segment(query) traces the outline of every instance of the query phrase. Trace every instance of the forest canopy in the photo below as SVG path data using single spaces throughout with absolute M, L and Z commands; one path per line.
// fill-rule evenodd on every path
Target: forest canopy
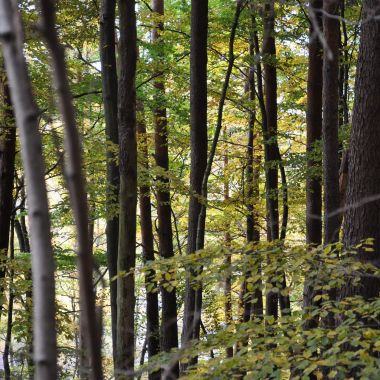
M 172 380 L 177 379 L 380 379 L 380 123 L 380 0 L 59 0 L 0 0 L 0 353 L 0 377 L 6 379 Z

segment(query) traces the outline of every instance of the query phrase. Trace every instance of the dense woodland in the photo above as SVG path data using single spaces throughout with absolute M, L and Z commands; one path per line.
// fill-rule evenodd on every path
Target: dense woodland
M 0 378 L 45 380 L 64 379 L 170 380 L 177 379 L 380 379 L 380 115 L 380 0 L 35 0 L 0 0 L 0 353 Z

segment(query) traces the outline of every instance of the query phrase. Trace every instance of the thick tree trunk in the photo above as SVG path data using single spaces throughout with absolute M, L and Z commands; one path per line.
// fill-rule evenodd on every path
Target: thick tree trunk
M 11 97 L 20 134 L 22 159 L 25 171 L 28 194 L 29 214 L 32 260 L 33 290 L 33 321 L 35 377 L 40 380 L 53 380 L 57 378 L 57 358 L 55 308 L 55 284 L 53 252 L 51 242 L 50 221 L 47 194 L 44 175 L 45 171 L 42 153 L 42 145 L 38 127 L 39 111 L 34 101 L 31 85 L 23 52 L 23 35 L 21 18 L 17 8 L 17 4 L 7 0 L 0 0 L 0 36 L 11 93 Z
M 188 231 L 187 251 L 189 255 L 195 252 L 197 248 L 197 234 L 199 214 L 201 209 L 201 203 L 199 197 L 202 191 L 202 182 L 207 163 L 207 153 L 208 147 L 207 138 L 207 47 L 208 25 L 208 0 L 192 0 L 191 21 L 191 41 L 190 92 L 191 152 L 190 197 Z M 190 278 L 194 273 L 190 268 L 186 282 L 184 314 L 182 337 L 182 345 L 186 346 L 190 340 L 195 339 L 199 336 L 199 328 L 194 325 L 194 316 L 196 308 L 196 295 L 199 291 L 194 289 Z M 198 300 L 202 298 L 198 295 Z
M 322 88 L 323 54 L 322 45 L 320 41 L 321 34 L 323 29 L 321 12 L 323 4 L 323 0 L 314 0 L 310 2 L 309 9 L 310 26 L 309 35 L 309 53 L 306 121 L 307 125 L 307 152 L 308 156 L 307 163 L 306 194 L 306 243 L 316 246 L 320 245 L 322 241 L 322 181 L 319 171 L 321 165 L 318 159 L 315 161 L 315 155 L 316 145 L 320 142 L 322 134 Z M 305 280 L 303 304 L 305 311 L 316 304 L 313 300 L 315 295 L 313 279 L 309 281 L 306 276 Z M 305 322 L 305 328 L 317 327 L 318 319 L 314 318 Z
M 157 166 L 164 170 L 164 175 L 157 177 L 157 204 L 158 226 L 159 254 L 163 258 L 170 258 L 174 256 L 173 245 L 173 238 L 171 214 L 171 207 L 170 188 L 168 176 L 169 166 L 168 136 L 167 121 L 167 112 L 165 104 L 165 87 L 163 75 L 154 81 L 155 93 L 154 124 L 155 126 L 155 157 Z M 167 352 L 178 346 L 177 308 L 176 293 L 176 287 L 169 292 L 165 286 L 161 286 L 162 308 L 162 349 Z M 164 59 L 163 42 L 161 34 L 164 30 L 163 18 L 164 14 L 164 0 L 154 0 L 152 8 L 155 13 L 159 16 L 158 22 L 153 30 L 152 39 L 158 50 L 157 59 L 158 66 L 163 63 Z M 177 361 L 171 369 L 170 379 L 179 377 L 179 365 Z
M 379 0 L 364 0 L 363 5 L 363 18 L 361 40 L 358 60 L 355 93 L 355 102 L 353 114 L 351 137 L 348 158 L 348 178 L 346 198 L 346 210 L 344 218 L 343 238 L 345 247 L 350 249 L 369 237 L 374 239 L 374 252 L 359 250 L 359 260 L 364 263 L 370 263 L 379 267 L 380 257 L 380 217 L 379 208 L 380 180 L 378 174 L 380 170 L 380 135 L 379 120 L 377 112 L 380 108 L 380 40 Z M 348 286 L 343 289 L 341 297 L 358 294 L 367 299 L 378 297 L 380 289 L 380 279 L 373 277 L 367 277 L 363 276 L 359 285 L 355 288 Z
M 119 151 L 120 171 L 120 196 L 118 264 L 117 297 L 117 329 L 116 380 L 133 380 L 135 346 L 134 323 L 135 301 L 135 280 L 134 273 L 130 271 L 135 267 L 136 259 L 136 222 L 137 200 L 137 154 L 136 131 L 136 83 L 137 38 L 135 4 L 135 0 L 119 0 L 120 47 L 120 74 L 118 91 L 119 99 L 118 109 L 119 113 L 119 141 L 120 147 Z
M 102 0 L 101 6 L 100 23 L 100 50 L 102 77 L 102 87 L 104 111 L 105 115 L 106 137 L 113 145 L 118 145 L 118 139 L 117 88 L 118 90 L 115 44 L 115 14 L 116 0 Z M 113 149 L 108 149 L 107 152 L 107 223 L 106 228 L 107 250 L 107 258 L 110 283 L 111 321 L 114 360 L 116 349 L 116 329 L 117 313 L 116 306 L 117 294 L 117 282 L 112 280 L 117 274 L 119 219 L 115 207 L 118 203 L 119 189 L 119 169 Z
M 4 278 L 6 273 L 5 264 L 7 257 L 9 242 L 10 226 L 13 203 L 13 196 L 15 161 L 16 129 L 14 123 L 9 91 L 7 80 L 3 71 L 0 75 L 0 232 L 0 280 Z M 0 314 L 2 309 L 2 305 L 0 305 Z M 1 289 L 2 294 L 5 289 Z
M 145 264 L 151 263 L 155 260 L 154 251 L 154 242 L 151 207 L 151 197 L 150 182 L 148 178 L 149 174 L 149 159 L 147 135 L 144 117 L 143 104 L 138 101 L 137 129 L 138 133 L 141 158 L 140 162 L 144 170 L 144 176 L 143 183 L 140 187 L 140 199 L 139 197 L 140 213 L 141 235 L 142 240 L 143 258 Z M 160 352 L 160 339 L 159 316 L 159 305 L 157 287 L 157 283 L 155 279 L 156 273 L 153 269 L 145 274 L 146 296 L 146 334 L 148 357 L 149 359 L 156 355 Z M 149 380 L 158 380 L 162 377 L 160 371 L 149 374 Z
M 323 27 L 326 46 L 324 50 L 323 73 L 323 164 L 324 202 L 324 240 L 325 244 L 336 242 L 339 238 L 340 220 L 340 215 L 335 212 L 340 206 L 339 179 L 339 143 L 338 136 L 339 114 L 339 58 L 340 30 L 339 19 L 330 16 L 335 16 L 339 14 L 339 10 L 340 0 L 325 0 L 323 6 L 324 13 L 323 20 Z

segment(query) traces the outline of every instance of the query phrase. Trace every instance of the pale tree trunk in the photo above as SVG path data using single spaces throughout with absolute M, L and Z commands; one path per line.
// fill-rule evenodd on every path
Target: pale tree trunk
M 101 348 L 101 335 L 100 328 L 97 324 L 92 274 L 94 266 L 92 251 L 92 241 L 90 245 L 88 226 L 89 218 L 87 196 L 85 185 L 85 177 L 82 167 L 82 149 L 78 130 L 75 118 L 75 113 L 65 63 L 65 56 L 63 47 L 60 43 L 56 30 L 55 2 L 50 0 L 40 0 L 41 12 L 41 30 L 50 51 L 53 77 L 58 99 L 58 103 L 65 127 L 65 176 L 70 196 L 70 200 L 76 225 L 79 280 L 82 334 L 85 339 L 86 349 L 90 364 L 90 378 L 96 380 L 102 379 Z
M 53 253 L 51 239 L 49 211 L 46 187 L 44 175 L 45 171 L 42 150 L 41 137 L 38 128 L 39 111 L 34 101 L 31 85 L 23 52 L 23 35 L 21 18 L 17 8 L 17 3 L 7 0 L 0 0 L 0 36 L 11 93 L 11 97 L 14 108 L 16 123 L 20 133 L 21 151 L 26 178 L 28 198 L 31 248 L 32 254 L 33 304 L 34 360 L 36 378 L 40 380 L 53 380 L 57 378 L 57 357 L 55 311 L 55 286 Z
M 120 188 L 119 235 L 118 260 L 117 299 L 117 342 L 116 365 L 116 379 L 134 380 L 135 336 L 134 332 L 135 292 L 135 279 L 133 271 L 136 263 L 136 222 L 137 200 L 137 153 L 136 130 L 136 72 L 137 50 L 137 38 L 135 0 L 121 0 L 118 2 L 119 8 L 120 48 L 120 72 L 118 92 L 119 142 Z
M 102 0 L 101 6 L 100 23 L 100 50 L 102 77 L 102 85 L 103 103 L 105 116 L 106 136 L 110 143 L 118 146 L 117 91 L 118 87 L 117 76 L 115 40 L 115 14 L 116 0 Z M 107 256 L 110 285 L 111 319 L 112 338 L 114 359 L 116 350 L 116 330 L 117 312 L 116 308 L 117 290 L 117 282 L 111 280 L 117 275 L 118 236 L 119 230 L 119 218 L 116 212 L 116 205 L 118 204 L 119 188 L 119 170 L 115 155 L 112 149 L 107 149 L 107 223 L 106 228 L 107 250 Z

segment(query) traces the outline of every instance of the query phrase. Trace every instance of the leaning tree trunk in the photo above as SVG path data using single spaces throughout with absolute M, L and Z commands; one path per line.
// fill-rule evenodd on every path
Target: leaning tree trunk
M 15 113 L 17 127 L 19 128 L 22 159 L 25 171 L 28 194 L 30 232 L 32 259 L 33 293 L 33 320 L 35 377 L 40 380 L 53 380 L 57 378 L 57 356 L 55 310 L 55 284 L 53 251 L 51 241 L 50 221 L 47 194 L 45 180 L 45 170 L 42 149 L 41 137 L 38 128 L 39 111 L 34 101 L 32 89 L 23 52 L 23 31 L 21 17 L 17 8 L 17 3 L 7 0 L 0 0 L 0 40 L 2 44 L 6 70 L 11 91 L 11 98 Z
M 191 193 L 190 198 L 188 228 L 187 251 L 189 255 L 196 251 L 197 243 L 197 230 L 199 215 L 201 208 L 201 202 L 199 198 L 202 191 L 202 182 L 207 163 L 207 153 L 208 147 L 207 138 L 207 47 L 208 25 L 208 0 L 192 0 L 191 5 L 191 27 L 190 88 L 191 158 L 190 189 Z M 196 294 L 198 291 L 194 289 L 190 277 L 195 273 L 189 268 L 186 283 L 184 313 L 182 336 L 182 345 L 185 346 L 193 339 L 197 338 L 199 330 L 194 327 L 194 316 L 196 308 Z
M 320 39 L 323 28 L 321 11 L 323 4 L 323 0 L 314 0 L 310 2 L 309 9 L 310 26 L 309 33 L 309 56 L 308 73 L 307 96 L 307 112 L 306 116 L 307 130 L 307 164 L 306 193 L 306 243 L 311 245 L 318 246 L 322 243 L 322 184 L 320 170 L 321 164 L 318 158 L 316 158 L 317 146 L 320 143 L 322 134 L 322 87 L 323 55 L 322 45 Z M 314 289 L 315 283 L 315 279 L 308 279 L 306 274 L 304 290 L 303 306 L 305 311 L 317 304 L 313 300 L 315 294 Z M 317 327 L 318 322 L 318 318 L 313 318 L 305 322 L 304 328 Z
M 115 14 L 116 0 L 102 0 L 101 6 L 100 23 L 100 50 L 102 77 L 102 89 L 105 118 L 106 137 L 114 146 L 118 146 L 117 91 L 117 74 L 115 44 Z M 111 322 L 114 360 L 116 349 L 116 330 L 117 312 L 116 308 L 117 290 L 117 282 L 111 280 L 116 276 L 117 272 L 118 237 L 119 229 L 119 219 L 115 207 L 118 203 L 119 189 L 119 168 L 113 149 L 107 149 L 107 220 L 106 231 L 108 268 L 110 284 Z
M 165 90 L 164 77 L 157 75 L 158 79 L 154 80 L 155 96 L 154 115 L 155 137 L 155 157 L 157 166 L 162 169 L 163 175 L 158 176 L 157 181 L 157 205 L 158 227 L 159 253 L 162 258 L 167 259 L 174 256 L 173 245 L 173 238 L 171 214 L 171 206 L 170 187 L 168 175 L 169 171 L 169 161 L 167 117 L 167 112 L 165 104 Z M 176 294 L 176 288 L 171 286 L 169 291 L 165 284 L 165 278 L 161 286 L 162 308 L 162 350 L 168 352 L 174 348 L 178 347 L 177 305 Z M 152 33 L 152 41 L 156 46 L 158 54 L 157 53 L 158 75 L 160 71 L 160 66 L 165 60 L 162 34 L 164 30 L 164 0 L 154 0 L 152 6 L 153 10 L 159 18 Z M 169 378 L 177 378 L 179 375 L 179 365 L 176 361 L 170 371 Z
M 6 274 L 6 264 L 9 241 L 11 218 L 12 214 L 15 161 L 16 129 L 13 120 L 12 108 L 7 80 L 4 72 L 1 72 L 0 77 L 0 232 L 0 280 L 4 278 Z M 4 293 L 4 288 L 2 288 L 0 293 Z M 0 305 L 0 313 L 2 310 L 2 305 Z
M 120 74 L 118 91 L 119 99 L 118 109 L 119 113 L 119 137 L 120 185 L 120 210 L 118 260 L 117 299 L 117 335 L 116 372 L 116 379 L 133 379 L 135 348 L 134 320 L 135 298 L 135 279 L 133 271 L 136 263 L 136 222 L 137 200 L 137 153 L 136 130 L 136 72 L 137 50 L 137 35 L 135 5 L 135 0 L 119 0 L 120 53 Z
M 81 333 L 85 340 L 86 348 L 85 356 L 88 356 L 90 367 L 90 378 L 94 380 L 100 380 L 102 376 L 101 349 L 101 333 L 96 316 L 96 306 L 92 275 L 94 265 L 92 251 L 92 241 L 90 242 L 88 229 L 89 217 L 87 196 L 84 172 L 82 168 L 82 150 L 79 132 L 75 118 L 75 114 L 66 66 L 64 49 L 60 42 L 56 28 L 55 2 L 48 0 L 40 0 L 41 14 L 41 32 L 50 51 L 54 83 L 57 94 L 59 108 L 63 119 L 65 135 L 64 143 L 66 156 L 65 161 L 64 175 L 67 183 L 76 228 L 79 284 L 79 298 L 81 310 Z
M 355 103 L 353 113 L 352 128 L 348 159 L 348 179 L 346 197 L 346 211 L 344 216 L 343 239 L 345 246 L 348 250 L 368 238 L 374 238 L 374 252 L 359 250 L 359 260 L 364 263 L 369 263 L 379 267 L 380 257 L 380 216 L 379 209 L 380 179 L 378 174 L 380 170 L 380 136 L 379 119 L 377 113 L 380 108 L 380 50 L 380 33 L 379 0 L 364 0 L 363 5 L 363 23 L 357 69 L 355 92 Z M 341 296 L 362 295 L 366 300 L 378 297 L 380 289 L 380 281 L 378 277 L 363 276 L 359 285 L 355 288 L 348 286 L 343 289 Z

